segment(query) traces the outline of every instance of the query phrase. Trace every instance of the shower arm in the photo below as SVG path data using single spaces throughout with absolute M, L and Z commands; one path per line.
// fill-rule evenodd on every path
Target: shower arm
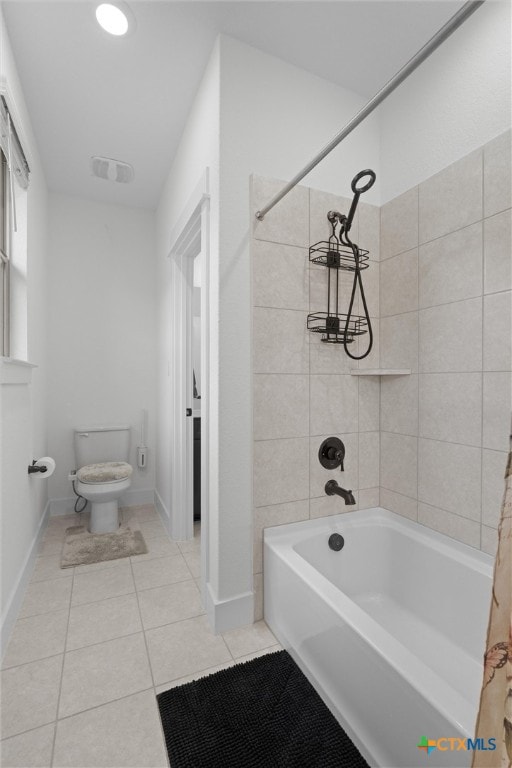
M 255 217 L 261 221 L 272 208 L 284 197 L 307 175 L 345 138 L 391 93 L 461 25 L 483 4 L 486 0 L 468 0 L 403 67 L 395 74 L 321 151 L 278 193 L 272 198 L 268 204 L 256 212 Z

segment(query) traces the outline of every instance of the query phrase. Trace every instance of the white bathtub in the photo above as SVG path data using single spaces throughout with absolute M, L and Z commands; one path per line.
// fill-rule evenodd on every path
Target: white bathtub
M 378 507 L 264 530 L 264 617 L 276 636 L 297 662 L 371 766 L 395 768 L 470 766 L 472 753 L 468 751 L 433 751 L 428 756 L 417 747 L 420 738 L 473 737 L 482 677 L 482 665 L 492 581 L 492 559 L 485 554 Z M 346 539 L 343 549 L 337 553 L 328 547 L 328 537 L 336 531 Z

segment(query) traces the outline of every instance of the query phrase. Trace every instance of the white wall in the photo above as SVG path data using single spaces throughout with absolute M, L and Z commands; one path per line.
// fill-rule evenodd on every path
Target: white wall
M 250 327 L 249 178 L 253 172 L 289 178 L 364 104 L 364 99 L 230 38 L 221 35 L 212 54 L 160 201 L 157 216 L 160 360 L 159 387 L 160 423 L 156 488 L 160 506 L 172 516 L 168 432 L 170 425 L 169 379 L 170 273 L 168 258 L 170 234 L 206 166 L 210 168 L 211 206 L 210 303 L 211 314 L 210 371 L 209 518 L 209 590 L 215 602 L 237 605 L 233 614 L 240 622 L 249 620 L 252 585 L 252 428 Z M 353 174 L 364 167 L 378 168 L 378 137 L 376 120 L 372 120 L 335 155 L 333 164 L 325 164 L 311 176 L 312 183 L 338 193 L 347 192 Z
M 15 63 L 0 10 L 0 82 L 7 90 L 17 127 L 31 170 L 27 201 L 28 217 L 27 242 L 27 339 L 28 359 L 39 366 L 32 371 L 32 384 L 0 385 L 1 427 L 1 527 L 2 639 L 3 647 L 17 613 L 35 554 L 38 534 L 42 528 L 47 502 L 47 482 L 30 479 L 26 469 L 31 460 L 47 453 L 46 420 L 46 380 L 47 362 L 46 339 L 47 259 L 47 190 L 37 148 L 16 70 Z
M 248 190 L 248 176 L 252 173 L 288 181 L 333 138 L 366 102 L 365 98 L 230 37 L 221 35 L 221 179 L 223 202 L 228 211 L 236 201 L 238 184 L 243 180 Z M 305 178 L 302 184 L 340 195 L 351 195 L 350 182 L 356 172 L 369 167 L 376 171 L 378 182 L 364 197 L 366 203 L 379 203 L 380 168 L 379 153 L 379 126 L 376 116 L 371 116 Z
M 252 414 L 251 389 L 251 281 L 249 251 L 251 220 L 249 209 L 249 180 L 252 173 L 289 180 L 348 121 L 364 102 L 363 98 L 229 37 L 221 38 L 221 115 L 220 198 L 219 363 L 220 377 L 219 398 L 219 500 L 221 513 L 219 517 L 219 588 L 221 598 L 252 589 Z M 350 181 L 357 171 L 371 166 L 379 176 L 379 139 L 376 119 L 372 118 L 303 182 L 339 194 L 350 194 Z M 376 194 L 373 189 L 366 202 L 375 202 Z
M 130 462 L 134 468 L 131 488 L 124 501 L 134 504 L 152 500 L 155 473 L 156 375 L 156 303 L 154 225 L 154 214 L 149 211 L 94 202 L 79 198 L 51 193 L 49 209 L 49 341 L 48 445 L 50 453 L 57 461 L 57 471 L 48 481 L 53 513 L 62 513 L 73 508 L 74 496 L 67 475 L 75 465 L 73 450 L 73 427 L 83 425 L 127 423 L 133 427 Z M 136 467 L 136 447 L 139 439 L 142 408 L 149 413 L 148 456 L 147 468 L 140 470 Z
M 379 107 L 381 133 L 381 202 L 385 203 L 496 137 L 510 126 L 511 112 L 511 8 L 509 0 L 488 0 Z

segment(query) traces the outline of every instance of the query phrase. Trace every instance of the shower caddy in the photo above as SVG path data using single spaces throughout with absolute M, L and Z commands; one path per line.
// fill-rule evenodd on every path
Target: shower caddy
M 367 169 L 358 173 L 351 182 L 351 188 L 354 194 L 348 216 L 335 211 L 329 211 L 326 216 L 333 230 L 328 241 L 321 241 L 309 248 L 309 261 L 328 268 L 327 293 L 327 310 L 310 313 L 307 319 L 307 328 L 312 332 L 322 334 L 322 343 L 342 344 L 348 356 L 355 360 L 363 359 L 370 353 L 373 343 L 373 332 L 360 271 L 368 268 L 369 251 L 360 248 L 350 239 L 349 234 L 360 196 L 374 185 L 376 175 L 372 170 Z M 352 272 L 354 276 L 348 310 L 346 314 L 340 312 L 339 302 L 340 298 L 339 275 L 340 270 Z M 356 338 L 369 333 L 368 347 L 362 355 L 353 354 L 349 348 Z M 353 307 L 358 284 L 365 315 L 353 315 Z M 369 176 L 369 181 L 358 187 L 358 181 Z

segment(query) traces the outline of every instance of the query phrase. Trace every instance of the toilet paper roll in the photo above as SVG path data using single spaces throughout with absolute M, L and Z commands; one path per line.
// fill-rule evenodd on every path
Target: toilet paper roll
M 37 472 L 32 475 L 33 478 L 46 479 L 54 473 L 56 467 L 56 463 L 54 459 L 50 457 L 43 457 L 35 462 L 35 466 L 47 466 L 47 472 Z

